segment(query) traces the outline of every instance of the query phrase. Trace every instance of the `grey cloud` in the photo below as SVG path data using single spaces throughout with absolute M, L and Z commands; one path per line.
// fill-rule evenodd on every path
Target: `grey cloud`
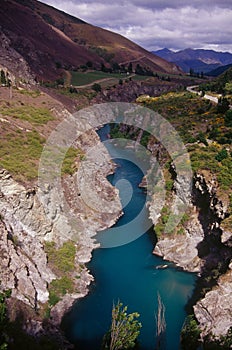
M 224 0 L 220 1 L 220 0 L 216 1 L 208 0 L 203 1 L 201 0 L 194 0 L 190 1 L 182 0 L 154 0 L 156 1 L 148 0 L 133 0 L 132 3 L 138 6 L 153 9 L 175 8 L 177 9 L 183 7 L 190 6 L 196 8 L 207 8 L 211 7 L 228 8 L 232 8 L 232 5 L 231 0 Z
M 123 6 L 128 6 L 126 7 L 134 6 L 138 6 L 142 8 L 146 8 L 151 9 L 158 10 L 166 8 L 177 8 L 190 6 L 196 8 L 210 8 L 214 7 L 225 8 L 232 8 L 232 4 L 231 0 L 207 0 L 201 1 L 203 0 L 194 0 L 190 1 L 182 0 L 129 0 L 117 0 L 117 3 L 115 3 L 118 7 Z M 111 3 L 107 0 L 99 0 L 101 1 L 87 0 L 44 0 L 41 2 L 48 3 L 52 3 L 55 7 L 55 5 L 64 4 L 66 3 L 70 5 L 85 4 L 92 4 L 108 6 Z
M 231 25 L 232 17 L 232 0 L 215 1 L 209 0 L 195 0 L 191 1 L 181 0 L 133 0 L 129 1 L 125 0 L 119 0 L 116 2 L 85 0 L 42 0 L 45 2 L 63 10 L 90 23 L 119 33 L 134 41 L 149 50 L 165 47 L 176 49 L 182 49 L 187 47 L 198 48 L 212 48 L 223 51 L 228 50 L 232 52 L 232 45 L 231 41 L 232 33 Z

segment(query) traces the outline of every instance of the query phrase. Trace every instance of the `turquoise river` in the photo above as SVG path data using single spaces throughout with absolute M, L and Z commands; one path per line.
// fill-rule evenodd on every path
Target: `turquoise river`
M 100 350 L 103 336 L 108 330 L 110 326 L 112 303 L 120 300 L 124 305 L 128 305 L 128 312 L 138 311 L 140 315 L 139 319 L 142 324 L 141 332 L 139 338 L 139 350 L 155 350 L 156 344 L 156 327 L 155 314 L 157 310 L 157 293 L 159 293 L 165 306 L 166 328 L 165 341 L 161 350 L 180 350 L 180 332 L 186 315 L 185 306 L 192 293 L 196 279 L 196 275 L 178 270 L 173 264 L 166 262 L 152 254 L 155 243 L 155 235 L 151 224 L 149 231 L 145 232 L 144 227 L 148 226 L 148 212 L 145 211 L 143 216 L 138 224 L 131 220 L 140 212 L 146 200 L 146 192 L 138 186 L 144 174 L 136 164 L 132 150 L 123 150 L 111 144 L 106 147 L 117 165 L 115 173 L 108 178 L 112 184 L 119 187 L 122 204 L 131 196 L 130 200 L 123 210 L 124 214 L 115 225 L 123 231 L 125 223 L 132 223 L 129 227 L 132 232 L 141 231 L 140 237 L 130 243 L 113 248 L 96 249 L 93 253 L 93 257 L 88 267 L 95 280 L 91 285 L 89 294 L 84 298 L 77 301 L 64 320 L 63 325 L 67 337 L 75 345 L 75 349 L 84 350 Z M 105 127 L 100 130 L 99 135 L 103 141 L 106 137 L 109 128 Z M 168 264 L 168 268 L 164 269 L 155 268 L 163 264 Z M 120 180 L 125 180 L 130 183 L 128 187 Z M 108 235 L 107 230 L 103 233 Z

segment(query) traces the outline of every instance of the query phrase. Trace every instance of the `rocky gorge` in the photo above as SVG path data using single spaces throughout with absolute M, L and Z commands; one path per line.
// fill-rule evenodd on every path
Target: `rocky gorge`
M 12 289 L 12 294 L 9 303 L 10 316 L 13 320 L 17 315 L 18 305 L 26 305 L 24 319 L 24 329 L 35 337 L 51 332 L 59 332 L 59 327 L 62 317 L 78 298 L 85 296 L 93 279 L 85 265 L 91 258 L 92 250 L 97 247 L 94 238 L 97 231 L 112 226 L 122 213 L 117 190 L 110 185 L 105 177 L 114 171 L 114 166 L 105 148 L 100 143 L 95 129 L 108 121 L 103 105 L 95 111 L 94 119 L 89 118 L 88 109 L 83 124 L 75 115 L 71 115 L 64 107 L 55 105 L 52 110 L 60 122 L 70 118 L 71 125 L 75 125 L 74 132 L 69 124 L 65 124 L 64 133 L 65 142 L 60 144 L 61 148 L 66 148 L 75 133 L 77 139 L 71 144 L 74 148 L 81 151 L 81 156 L 76 159 L 74 174 L 61 177 L 61 187 L 57 187 L 56 179 L 52 182 L 46 176 L 40 188 L 34 182 L 31 186 L 18 183 L 5 168 L 0 171 L 0 207 L 1 257 L 0 272 L 1 290 Z M 199 274 L 199 280 L 203 282 L 202 293 L 193 306 L 195 316 L 199 323 L 202 340 L 208 336 L 217 337 L 225 336 L 231 327 L 232 321 L 230 312 L 232 283 L 231 262 L 231 230 L 229 225 L 224 225 L 229 215 L 229 200 L 227 195 L 221 192 L 216 179 L 210 172 L 202 171 L 194 175 L 191 194 L 184 172 L 175 177 L 172 192 L 173 196 L 178 192 L 184 205 L 188 208 L 188 216 L 183 225 L 184 230 L 181 234 L 159 236 L 153 253 L 173 262 L 182 269 Z M 55 280 L 61 280 L 64 274 L 57 270 L 50 261 L 46 246 L 48 242 L 53 242 L 58 249 L 71 240 L 75 247 L 75 268 L 67 273 L 73 284 L 72 288 L 64 293 L 54 305 L 49 304 L 50 292 L 49 287 Z M 134 112 L 132 107 L 132 114 L 127 113 L 125 123 L 131 124 L 131 115 L 134 123 L 144 129 L 150 123 L 146 115 Z M 148 205 L 152 222 L 156 225 L 160 208 L 157 204 L 157 192 Z M 44 310 L 47 306 L 49 310 L 49 327 L 43 323 Z M 159 125 L 161 139 L 166 132 L 165 126 Z M 69 215 L 67 220 L 67 211 L 65 206 L 68 206 Z M 72 224 L 75 220 L 75 231 Z M 177 164 L 173 164 L 173 172 Z M 122 112 L 125 105 L 121 104 Z M 111 118 L 116 118 L 113 112 Z M 47 170 L 51 171 L 53 164 Z M 61 188 L 63 194 L 57 190 Z M 32 314 L 27 310 L 34 310 Z M 56 132 L 53 136 L 56 141 Z M 63 203 L 62 196 L 66 199 Z M 129 101 L 132 95 L 128 95 Z
M 11 349 L 69 349 L 73 346 L 66 341 L 60 327 L 62 318 L 77 300 L 87 295 L 94 278 L 86 266 L 92 257 L 93 250 L 99 247 L 95 239 L 96 233 L 113 225 L 123 213 L 118 190 L 108 182 L 107 177 L 115 171 L 115 165 L 97 135 L 97 129 L 107 123 L 113 122 L 125 112 L 124 124 L 121 131 L 128 143 L 133 140 L 129 147 L 134 150 L 141 144 L 151 152 L 151 170 L 141 187 L 147 187 L 147 191 L 151 196 L 147 205 L 154 228 L 155 245 L 153 254 L 173 263 L 174 267 L 199 275 L 194 292 L 189 301 L 188 313 L 193 315 L 200 332 L 200 340 L 203 345 L 216 341 L 212 348 L 218 350 L 221 339 L 230 336 L 228 346 L 221 349 L 231 349 L 232 315 L 232 238 L 231 115 L 220 112 L 215 104 L 185 90 L 186 85 L 197 85 L 208 81 L 185 75 L 177 66 L 157 57 L 117 34 L 98 28 L 34 0 L 5 0 L 1 2 L 0 89 L 0 236 L 0 315 L 5 323 L 0 330 L 0 348 L 7 346 Z M 155 121 L 154 114 L 134 106 L 147 106 L 172 123 L 185 143 L 195 148 L 199 167 L 191 173 L 190 158 L 186 157 L 186 148 L 176 148 L 179 138 L 163 119 Z M 75 87 L 72 79 L 77 75 L 86 82 L 93 73 L 105 77 L 89 84 Z M 231 80 L 224 80 L 220 87 L 225 86 L 224 93 L 231 91 Z M 227 177 L 227 188 L 219 184 L 218 175 Z M 86 109 L 82 116 L 76 112 L 87 106 L 95 105 L 95 109 Z M 29 347 L 26 342 L 26 334 L 33 338 Z M 7 291 L 11 291 L 11 296 L 5 299 L 1 297 Z M 110 83 L 114 67 L 117 78 Z M 52 339 L 52 345 L 44 346 L 46 339 Z M 147 136 L 150 132 L 157 141 Z

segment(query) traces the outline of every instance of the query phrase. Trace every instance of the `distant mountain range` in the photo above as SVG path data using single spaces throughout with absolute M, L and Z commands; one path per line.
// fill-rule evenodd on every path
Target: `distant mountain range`
M 17 73 L 19 67 L 13 65 L 14 57 L 16 58 L 19 66 L 22 59 L 39 80 L 49 80 L 56 79 L 62 69 L 71 70 L 77 69 L 82 65 L 87 65 L 99 69 L 102 65 L 111 66 L 114 64 L 124 64 L 126 67 L 131 61 L 134 67 L 138 64 L 142 67 L 147 67 L 151 70 L 156 72 L 173 73 L 180 73 L 181 71 L 177 66 L 149 52 L 131 41 L 120 35 L 89 24 L 81 20 L 40 2 L 36 0 L 2 0 L 0 8 L 0 24 L 1 28 L 0 39 L 3 44 L 0 47 L 0 65 L 5 66 L 10 71 L 15 70 L 11 73 Z
M 180 67 L 186 72 L 189 73 L 191 68 L 195 73 L 201 73 L 201 72 L 205 73 L 210 74 L 211 71 L 216 69 L 220 67 L 232 64 L 232 54 L 228 52 L 218 52 L 213 50 L 195 49 L 190 49 L 190 48 L 183 50 L 175 52 L 166 48 L 156 51 L 152 51 L 152 53 L 161 57 L 168 61 L 176 64 Z M 223 69 L 218 71 L 222 74 Z

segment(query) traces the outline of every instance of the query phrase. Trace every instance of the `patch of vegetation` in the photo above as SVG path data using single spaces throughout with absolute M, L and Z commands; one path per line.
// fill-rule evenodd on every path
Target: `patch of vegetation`
M 196 146 L 189 149 L 190 151 L 191 164 L 194 171 L 198 171 L 202 169 L 208 170 L 212 173 L 214 173 L 217 177 L 218 182 L 222 190 L 232 190 L 232 159 L 231 155 L 226 150 L 222 149 L 218 151 L 218 148 L 214 146 L 205 147 L 201 148 L 201 147 Z
M 32 180 L 37 177 L 38 158 L 39 160 L 43 147 L 44 142 L 45 144 L 45 139 L 39 135 L 39 133 L 35 130 L 30 132 L 24 133 L 20 130 L 15 133 L 9 133 L 1 137 L 0 154 L 0 165 L 9 171 L 18 180 L 25 180 L 23 179 Z
M 232 68 L 230 68 L 227 70 L 213 81 L 211 82 L 205 83 L 200 85 L 200 89 L 204 90 L 205 91 L 211 91 L 219 93 L 225 95 L 231 92 L 232 73 Z
M 225 190 L 231 190 L 232 188 L 232 158 L 231 156 L 227 158 L 222 160 L 220 165 L 219 166 L 217 176 L 218 181 L 221 186 L 222 189 Z
M 17 90 L 17 92 L 23 95 L 30 96 L 34 98 L 36 98 L 41 95 L 41 92 L 38 90 L 31 90 L 19 89 L 21 90 Z
M 67 96 L 72 99 L 76 101 L 78 106 L 78 109 L 86 107 L 90 101 L 98 94 L 90 88 L 92 87 L 88 88 L 79 89 L 72 87 L 63 87 L 65 88 L 60 88 L 56 89 L 56 93 L 59 94 Z
M 61 274 L 71 272 L 74 270 L 75 266 L 75 257 L 76 249 L 74 243 L 70 241 L 63 243 L 63 246 L 57 249 L 55 245 L 55 242 L 45 242 L 45 251 L 47 255 L 49 264 L 50 264 L 58 275 L 63 275 Z
M 40 108 L 32 106 L 33 105 L 23 105 L 21 106 L 3 106 L 0 111 L 2 115 L 6 116 L 10 116 L 14 118 L 19 119 L 30 122 L 33 125 L 41 125 L 45 124 L 49 121 L 54 120 L 54 118 L 52 114 L 49 109 L 40 107 Z
M 113 59 L 114 55 L 115 54 L 108 51 L 107 50 L 107 49 L 99 47 L 92 46 L 91 48 L 90 46 L 90 50 L 98 55 L 104 59 L 108 62 L 109 62 Z
M 193 95 L 187 92 L 171 92 L 158 97 L 144 98 L 142 104 L 147 107 L 157 112 L 170 122 L 177 130 L 185 143 L 194 142 L 203 135 L 207 134 L 207 125 L 212 123 L 213 119 L 217 117 L 216 108 L 208 101 L 204 100 L 198 96 Z
M 158 222 L 155 226 L 154 229 L 157 236 L 157 237 L 161 237 L 165 232 L 165 227 L 168 221 L 171 211 L 169 207 L 168 206 L 164 206 L 161 211 L 160 216 L 160 218 Z
M 49 287 L 49 304 L 52 306 L 54 306 L 61 298 L 63 296 L 67 293 L 72 293 L 74 290 L 74 285 L 72 280 L 73 279 L 67 276 L 62 276 L 61 278 L 53 280 L 50 284 Z
M 215 157 L 216 160 L 220 162 L 224 159 L 228 158 L 228 154 L 227 150 L 223 148 L 223 149 L 219 151 Z
M 45 242 L 44 247 L 45 251 L 47 255 L 48 262 L 52 270 L 57 274 L 58 278 L 52 281 L 49 286 L 49 305 L 47 310 L 45 311 L 49 314 L 50 307 L 54 305 L 67 293 L 72 293 L 74 290 L 74 283 L 72 273 L 75 269 L 75 257 L 76 249 L 74 243 L 70 241 L 63 244 L 60 248 L 56 248 L 55 242 Z
M 232 127 L 232 109 L 231 109 L 227 111 L 224 116 L 224 122 L 226 127 Z
M 0 166 L 6 169 L 19 181 L 32 180 L 36 179 L 38 175 L 38 162 L 42 152 L 44 144 L 46 140 L 35 130 L 30 131 L 19 128 L 9 133 L 6 122 L 1 124 L 2 129 L 0 151 Z M 41 125 L 46 123 L 53 118 L 49 110 L 41 108 L 35 108 L 32 106 L 24 106 L 14 107 L 5 105 L 1 110 L 2 115 L 9 115 L 19 119 L 26 120 L 32 124 L 34 128 L 36 124 Z M 62 166 L 62 175 L 67 174 L 73 174 L 77 168 L 76 161 L 83 160 L 84 156 L 83 152 L 79 149 L 71 147 L 66 154 Z
M 92 89 L 96 92 L 101 92 L 102 88 L 101 90 L 101 85 L 97 83 L 95 83 L 92 85 Z
M 70 147 L 66 153 L 65 158 L 64 158 L 61 170 L 61 174 L 63 175 L 66 174 L 73 175 L 77 169 L 77 165 L 76 164 L 77 160 L 83 160 L 85 156 L 82 150 L 72 147 Z
M 138 137 L 141 131 L 139 128 L 132 126 L 127 126 L 129 125 L 118 123 L 120 124 L 111 124 L 111 127 L 110 132 L 111 138 L 115 139 L 118 138 L 134 140 L 135 141 Z M 144 130 L 141 136 L 140 143 L 142 146 L 147 147 L 149 141 L 151 136 L 150 133 Z
M 197 145 L 188 148 L 190 153 L 191 165 L 194 172 L 198 171 L 202 169 L 212 171 L 210 172 L 215 173 L 218 169 L 218 162 L 215 158 L 218 152 L 217 148 L 213 146 L 205 147 L 201 147 Z

